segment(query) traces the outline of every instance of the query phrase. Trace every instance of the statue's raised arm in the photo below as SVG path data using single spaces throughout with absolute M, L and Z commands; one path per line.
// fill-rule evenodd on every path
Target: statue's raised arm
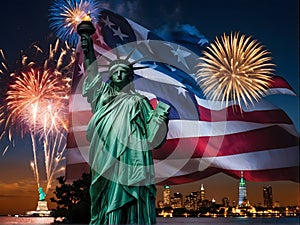
M 86 70 L 86 74 L 91 81 L 98 73 L 98 67 L 95 54 L 94 51 L 93 45 L 93 41 L 91 37 L 91 35 L 95 33 L 95 28 L 90 20 L 85 20 L 80 23 L 77 28 L 77 31 L 81 38 L 81 46 L 83 50 L 84 56 L 84 62 Z

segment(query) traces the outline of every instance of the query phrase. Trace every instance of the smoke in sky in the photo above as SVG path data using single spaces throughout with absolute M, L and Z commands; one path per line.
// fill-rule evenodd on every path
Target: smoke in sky
M 180 2 L 174 2 L 174 0 L 165 0 L 161 3 L 151 1 L 133 0 L 101 0 L 100 7 L 107 9 L 119 14 L 140 24 L 146 27 L 150 26 L 151 27 L 157 24 L 161 24 L 165 21 L 176 21 L 181 20 L 182 11 L 181 7 Z M 162 15 L 159 17 L 153 17 L 154 14 Z
M 171 34 L 174 33 L 184 33 L 188 34 L 192 36 L 199 37 L 197 38 L 202 39 L 206 37 L 194 26 L 187 24 L 179 24 L 175 25 L 167 24 L 162 26 L 157 29 L 155 29 L 155 33 L 159 35 L 161 37 L 166 40 L 168 40 L 172 39 Z
M 135 15 L 137 11 L 138 5 L 138 1 L 136 0 L 122 1 L 124 0 L 104 0 L 100 2 L 100 7 L 106 9 L 110 10 L 114 12 L 125 16 L 130 18 L 135 17 Z

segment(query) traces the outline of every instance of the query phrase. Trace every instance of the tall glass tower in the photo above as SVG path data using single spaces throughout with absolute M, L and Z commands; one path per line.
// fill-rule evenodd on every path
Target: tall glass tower
M 239 186 L 239 200 L 238 205 L 240 206 L 242 205 L 244 200 L 247 199 L 246 189 L 246 185 L 243 175 L 243 171 L 241 171 L 241 176 Z
M 170 206 L 170 187 L 169 185 L 165 185 L 164 187 L 163 194 L 163 203 L 164 207 Z
M 200 195 L 201 201 L 204 201 L 205 199 L 205 190 L 203 184 L 201 184 Z

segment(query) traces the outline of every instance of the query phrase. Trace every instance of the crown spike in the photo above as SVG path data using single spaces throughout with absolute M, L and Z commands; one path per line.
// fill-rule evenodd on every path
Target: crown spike
M 116 56 L 118 60 L 121 59 L 120 56 L 118 48 L 115 48 Z
M 106 65 L 102 64 L 99 64 L 98 67 L 109 67 L 109 65 L 105 64 Z
M 115 60 L 111 59 L 103 54 L 100 56 L 104 58 L 110 63 Z
M 130 52 L 125 59 L 126 60 L 128 61 L 131 56 L 136 49 L 134 47 Z

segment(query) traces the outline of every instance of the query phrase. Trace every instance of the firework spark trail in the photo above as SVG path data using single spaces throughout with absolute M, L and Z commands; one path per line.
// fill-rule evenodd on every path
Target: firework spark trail
M 46 192 L 48 191 L 51 186 L 51 182 L 53 178 L 54 174 L 58 172 L 57 168 L 62 160 L 64 160 L 65 159 L 61 157 L 64 153 L 66 145 L 61 145 L 65 136 L 62 134 L 58 135 L 55 135 L 54 140 L 53 139 L 49 142 L 47 147 L 44 149 L 49 149 L 46 151 L 48 155 L 47 159 L 47 161 L 45 157 L 45 164 L 48 165 L 48 170 L 46 171 L 47 179 Z M 57 151 L 53 151 L 53 149 L 57 149 Z
M 10 74 L 11 81 L 5 96 L 5 106 L 1 106 L 0 121 L 6 128 L 1 135 L 2 139 L 7 132 L 11 142 L 12 135 L 11 127 L 21 126 L 21 134 L 29 132 L 32 142 L 33 160 L 30 164 L 39 187 L 41 180 L 39 170 L 43 163 L 38 160 L 37 155 L 39 143 L 41 143 L 44 151 L 44 162 L 47 184 L 47 188 L 46 193 L 51 186 L 53 175 L 57 173 L 59 164 L 64 158 L 60 157 L 64 152 L 66 146 L 61 144 L 65 139 L 65 135 L 68 127 L 67 116 L 68 95 L 71 87 L 70 83 L 72 72 L 72 68 L 75 59 L 74 50 L 65 43 L 63 45 L 58 41 L 53 45 L 49 45 L 49 52 L 47 56 L 43 55 L 44 51 L 36 45 L 33 46 L 35 50 L 37 59 L 43 59 L 42 63 L 32 60 L 26 54 L 22 55 L 22 68 L 15 72 Z M 1 72 L 4 75 L 7 71 L 3 72 L 5 68 L 2 63 Z M 1 50 L 2 57 L 4 60 L 4 55 Z M 8 145 L 3 154 L 8 150 Z
M 1 78 L 0 76 L 0 80 L 1 82 L 4 77 L 8 77 L 6 76 L 8 73 L 8 68 L 6 62 L 6 58 L 4 53 L 2 49 L 0 49 L 0 57 L 1 55 L 0 62 L 1 60 L 0 68 L 0 72 Z M 6 120 L 6 116 L 7 114 L 6 110 L 6 106 L 2 104 L 1 103 L 0 110 L 0 125 L 1 125 L 5 124 Z M 2 154 L 2 156 L 4 156 L 9 147 L 8 144 L 3 151 Z M 6 134 L 7 133 L 3 131 L 0 136 L 0 140 L 2 140 Z M 6 91 L 4 90 L 0 93 L 2 94 Z M 9 140 L 10 138 L 10 132 L 9 134 Z
M 200 58 L 200 63 L 197 65 L 199 68 L 196 74 L 200 85 L 204 93 L 204 95 L 213 101 L 218 101 L 225 102 L 228 107 L 228 102 L 232 100 L 234 104 L 241 106 L 244 103 L 247 108 L 249 105 L 248 101 L 253 105 L 255 101 L 259 101 L 261 97 L 265 95 L 265 93 L 269 86 L 269 82 L 274 70 L 273 68 L 274 64 L 270 62 L 270 52 L 266 50 L 255 40 L 251 40 L 251 37 L 246 38 L 245 35 L 239 36 L 239 33 L 232 34 L 229 36 L 223 35 L 220 42 L 218 38 L 208 47 L 208 51 L 204 51 L 204 56 Z
M 34 161 L 33 162 L 33 167 L 32 167 L 34 172 L 35 178 L 36 176 L 36 181 L 39 187 L 40 181 L 38 166 L 37 159 L 36 153 L 37 155 L 36 141 L 34 133 L 31 130 L 30 135 L 32 142 L 32 149 Z
M 61 146 L 61 144 L 64 140 L 65 136 L 63 132 L 61 132 L 56 125 L 60 123 L 56 121 L 57 118 L 60 122 L 61 121 L 60 117 L 55 113 L 52 112 L 52 108 L 51 105 L 48 109 L 50 113 L 51 117 L 49 118 L 45 115 L 44 120 L 44 124 L 46 124 L 49 119 L 50 120 L 51 120 L 51 129 L 47 129 L 47 126 L 45 125 L 44 130 L 44 134 L 43 135 L 44 139 L 43 144 L 44 148 L 45 166 L 45 170 L 47 179 L 46 192 L 47 194 L 47 192 L 51 186 L 51 182 L 53 178 L 53 176 L 57 171 L 57 167 L 59 166 L 59 162 L 63 159 L 60 156 L 64 154 L 65 146 Z
M 30 166 L 32 170 L 37 183 L 39 185 L 38 175 L 36 173 L 35 163 L 32 161 L 30 162 Z

